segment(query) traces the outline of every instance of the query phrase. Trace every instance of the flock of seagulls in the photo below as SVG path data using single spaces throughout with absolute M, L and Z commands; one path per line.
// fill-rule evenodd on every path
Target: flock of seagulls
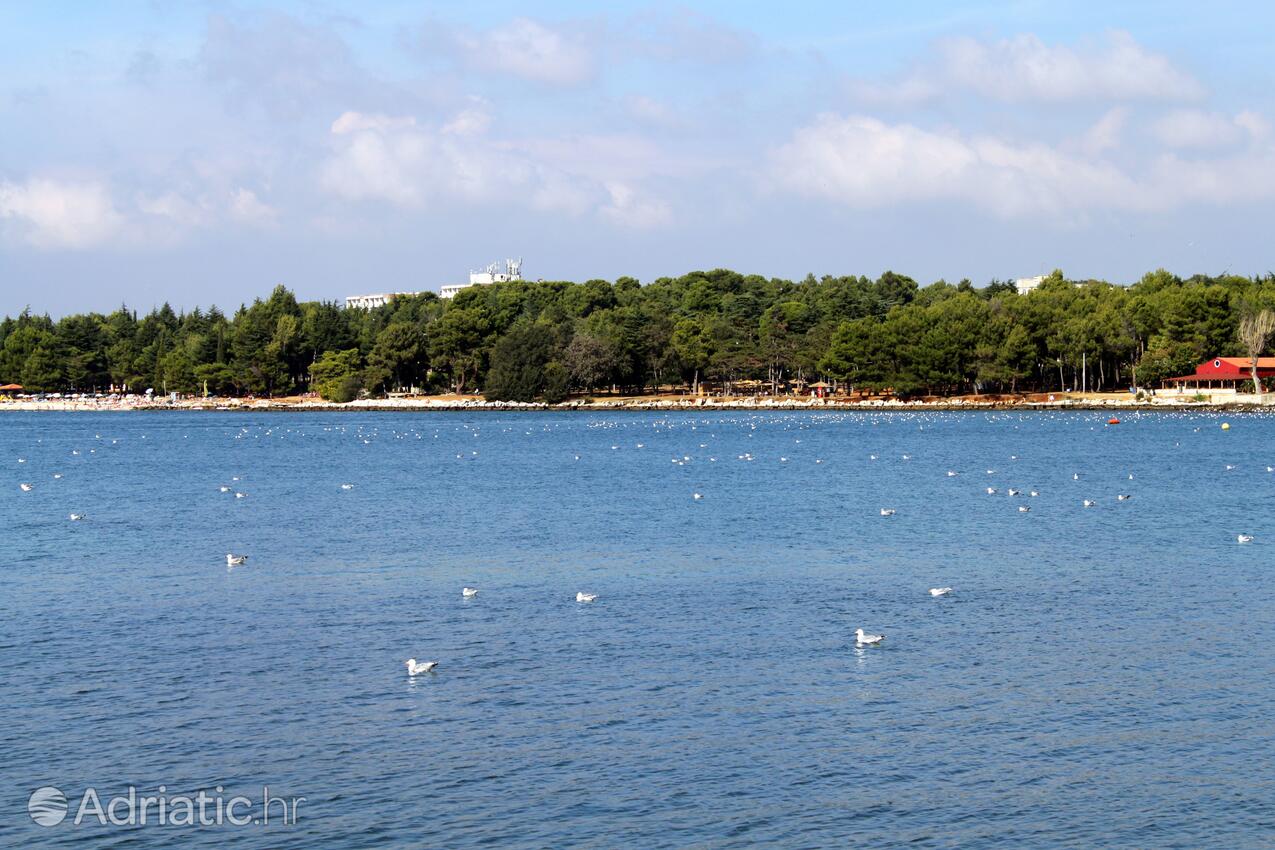
M 414 657 L 404 661 L 409 677 L 431 673 L 437 668 L 439 661 L 418 662 Z M 861 627 L 855 629 L 855 645 L 861 647 L 881 646 L 886 635 L 866 632 Z M 226 553 L 227 568 L 246 565 L 249 559 L 247 554 Z M 947 586 L 928 588 L 929 597 L 937 599 L 954 595 L 954 588 Z M 218 487 L 221 493 L 233 493 L 235 499 L 246 499 L 247 493 L 227 483 Z M 582 604 L 594 603 L 598 598 L 598 593 L 577 591 L 575 601 Z M 472 599 L 480 593 L 477 588 L 466 586 L 461 589 L 463 599 Z M 685 466 L 693 462 L 690 455 L 682 455 L 671 460 L 675 465 Z M 878 510 L 881 517 L 894 517 L 899 511 L 893 507 L 883 507 Z M 1251 544 L 1255 539 L 1252 534 L 1239 534 L 1236 538 L 1238 544 Z M 1006 487 L 1005 492 L 1011 497 L 1020 497 L 1024 491 L 1017 487 Z M 20 483 L 20 491 L 28 493 L 35 489 L 35 485 L 28 481 Z M 1133 499 L 1132 493 L 1117 493 L 1115 499 L 1121 503 Z M 738 455 L 739 460 L 751 462 L 757 459 L 750 451 Z M 86 513 L 70 512 L 69 519 L 76 522 L 84 520 Z M 1097 499 L 1082 499 L 1083 508 L 1097 507 Z M 355 489 L 355 483 L 346 482 L 338 485 L 343 492 Z M 956 478 L 962 474 L 958 469 L 947 469 L 945 477 Z M 997 495 L 1002 491 L 995 486 L 987 486 L 987 495 Z M 773 455 L 781 463 L 791 462 L 788 455 Z M 1018 513 L 1028 513 L 1031 509 L 1027 504 L 1017 506 Z M 1223 471 L 1232 472 L 1237 468 L 1235 464 L 1226 464 Z M 913 454 L 901 454 L 901 461 L 912 461 Z M 697 491 L 692 494 L 694 500 L 702 500 L 704 495 Z M 1033 489 L 1028 492 L 1029 497 L 1039 497 L 1039 491 Z M 1076 471 L 1070 478 L 1074 481 L 1080 481 L 1081 475 Z M 468 453 L 468 459 L 478 458 L 478 451 Z M 987 475 L 997 475 L 997 469 L 987 468 Z M 18 464 L 27 464 L 27 457 L 17 458 Z M 1275 466 L 1266 466 L 1266 473 L 1275 472 Z M 878 461 L 878 455 L 870 454 L 869 461 Z M 54 480 L 63 478 L 61 473 L 53 473 Z M 230 480 L 237 484 L 241 477 L 235 476 Z M 1128 480 L 1134 480 L 1134 473 L 1127 473 Z M 620 450 L 620 445 L 611 445 L 612 450 Z M 456 454 L 457 459 L 466 459 L 466 455 Z M 700 443 L 700 449 L 707 448 L 707 443 Z M 822 457 L 813 461 L 822 465 Z M 640 449 L 645 445 L 637 442 L 636 447 Z M 240 438 L 249 432 L 244 428 Z M 709 457 L 710 462 L 715 462 L 717 457 Z M 364 439 L 365 444 L 371 444 L 372 440 Z M 573 457 L 578 461 L 582 458 L 578 454 Z M 77 449 L 71 455 L 80 455 Z M 1018 460 L 1016 454 L 1009 459 Z

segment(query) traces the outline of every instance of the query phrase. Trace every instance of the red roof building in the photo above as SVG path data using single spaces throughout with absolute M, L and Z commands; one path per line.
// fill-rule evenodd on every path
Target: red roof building
M 1194 374 L 1169 378 L 1165 379 L 1165 383 L 1181 386 L 1185 384 L 1203 385 L 1211 388 L 1215 386 L 1225 387 L 1252 380 L 1250 359 L 1241 357 L 1221 357 L 1199 364 Z M 1259 357 L 1257 365 L 1258 378 L 1265 384 L 1269 378 L 1275 378 L 1275 357 Z

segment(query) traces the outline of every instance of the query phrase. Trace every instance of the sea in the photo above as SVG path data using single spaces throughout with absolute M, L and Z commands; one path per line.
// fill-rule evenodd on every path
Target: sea
M 1275 832 L 1275 418 L 1253 414 L 1121 412 L 1118 425 L 1104 412 L 234 412 L 2 413 L 0 425 L 0 848 L 384 848 L 1271 847 Z M 406 659 L 439 662 L 432 672 L 409 677 Z M 859 647 L 856 628 L 885 640 Z

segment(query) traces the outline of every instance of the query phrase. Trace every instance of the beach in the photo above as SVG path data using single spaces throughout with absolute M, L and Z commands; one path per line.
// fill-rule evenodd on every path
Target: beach
M 1256 410 L 1275 405 L 1275 394 L 1268 394 L 1260 403 L 1256 396 L 1219 393 L 1199 397 L 1183 394 L 1165 394 L 1138 398 L 1126 393 L 1064 393 L 1015 396 L 986 395 L 920 399 L 775 396 L 704 396 L 666 394 L 575 399 L 558 404 L 488 400 L 480 395 L 426 395 L 360 399 L 344 403 L 327 402 L 317 397 L 243 398 L 178 398 L 135 396 L 91 398 L 0 399 L 0 412 L 39 411 L 74 412 L 143 411 L 264 411 L 287 412 L 354 411 L 509 411 L 518 410 L 563 411 L 758 410 L 862 411 L 883 410 L 1023 410 Z

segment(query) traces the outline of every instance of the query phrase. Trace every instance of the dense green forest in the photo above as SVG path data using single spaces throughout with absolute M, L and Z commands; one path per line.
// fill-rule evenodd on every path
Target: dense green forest
M 1020 296 L 1008 282 L 925 285 L 890 271 L 877 278 L 827 276 L 794 282 L 715 270 L 653 281 L 518 282 L 466 288 L 449 302 L 429 294 L 401 297 L 376 310 L 349 310 L 328 302 L 299 302 L 284 286 L 228 316 L 215 307 L 178 313 L 166 305 L 140 317 L 126 306 L 108 314 L 76 314 L 55 321 L 25 312 L 0 324 L 0 383 L 18 382 L 31 391 L 104 391 L 113 385 L 138 392 L 283 395 L 314 390 L 336 400 L 399 390 L 482 392 L 491 399 L 559 401 L 574 392 L 640 391 L 675 385 L 729 390 L 748 380 L 781 392 L 795 381 L 824 379 L 862 390 L 887 390 L 907 395 L 1144 386 L 1190 371 L 1205 357 L 1249 354 L 1236 333 L 1241 317 L 1275 305 L 1275 275 L 1179 278 L 1160 269 L 1128 287 L 1097 281 L 1068 281 L 1057 270 L 1034 292 Z

